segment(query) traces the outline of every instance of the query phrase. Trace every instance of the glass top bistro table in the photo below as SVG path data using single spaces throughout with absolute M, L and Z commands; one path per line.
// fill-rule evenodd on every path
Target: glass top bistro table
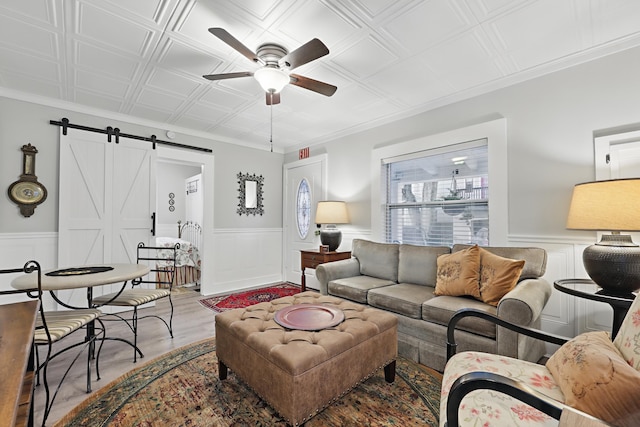
M 123 264 L 110 264 L 86 266 L 82 266 L 44 271 L 41 277 L 41 286 L 44 291 L 49 291 L 53 299 L 62 306 L 70 309 L 93 308 L 100 308 L 93 303 L 93 287 L 118 283 L 122 283 L 122 287 L 114 299 L 125 289 L 128 281 L 144 276 L 149 273 L 150 267 L 143 264 Z M 60 300 L 54 291 L 80 289 L 87 288 L 87 307 L 80 307 L 74 306 Z M 19 290 L 32 289 L 37 289 L 37 276 L 30 274 L 25 274 L 14 279 L 11 283 L 12 287 Z M 144 357 L 141 351 L 130 341 L 116 337 L 103 337 L 103 339 L 117 340 L 129 344 L 137 351 L 140 357 Z M 94 333 L 92 327 L 87 329 L 88 338 Z
M 608 293 L 591 280 L 587 279 L 562 279 L 554 282 L 554 288 L 564 293 L 578 297 L 591 300 L 608 303 L 612 307 L 613 313 L 612 338 L 615 338 L 626 315 L 636 295 L 633 293 L 616 295 Z

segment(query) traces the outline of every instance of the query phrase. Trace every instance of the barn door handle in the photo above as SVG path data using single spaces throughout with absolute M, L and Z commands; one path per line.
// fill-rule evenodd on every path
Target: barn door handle
M 155 236 L 156 234 L 156 214 L 154 211 L 151 216 L 152 222 L 152 226 L 151 230 L 152 236 Z

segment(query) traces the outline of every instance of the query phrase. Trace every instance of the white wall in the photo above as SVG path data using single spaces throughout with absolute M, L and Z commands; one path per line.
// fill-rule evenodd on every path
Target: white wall
M 22 173 L 22 145 L 29 143 L 36 146 L 39 152 L 36 158 L 36 172 L 38 179 L 48 188 L 48 199 L 36 209 L 35 214 L 29 218 L 22 217 L 17 207 L 8 198 L 5 190 L 0 197 L 0 268 L 11 268 L 22 265 L 27 259 L 22 260 L 20 254 L 29 259 L 36 258 L 45 270 L 57 267 L 56 245 L 58 226 L 58 195 L 59 127 L 49 124 L 50 120 L 60 121 L 65 116 L 73 123 L 103 129 L 109 126 L 118 127 L 124 133 L 146 136 L 156 135 L 158 139 L 164 139 L 166 125 L 141 122 L 126 116 L 92 110 L 66 103 L 61 104 L 48 100 L 30 102 L 4 97 L 0 88 L 0 182 L 5 189 Z M 212 149 L 215 157 L 215 170 L 210 183 L 215 189 L 212 226 L 208 229 L 212 243 L 206 256 L 212 258 L 208 265 L 215 266 L 215 256 L 229 252 L 229 247 L 214 238 L 215 231 L 259 229 L 282 234 L 282 206 L 281 191 L 283 154 L 267 152 L 267 143 L 264 150 L 242 147 L 202 137 L 177 132 L 174 142 Z M 212 283 L 203 284 L 203 293 L 228 292 L 232 286 L 256 286 L 262 278 L 255 275 L 248 266 L 265 266 L 271 276 L 281 277 L 281 260 L 279 256 L 274 261 L 272 251 L 255 252 L 255 257 L 225 267 L 235 277 L 233 281 L 218 282 L 218 276 L 212 273 Z M 256 217 L 236 215 L 238 188 L 236 174 L 240 172 L 262 174 L 265 178 L 265 215 Z M 233 241 L 236 253 L 251 253 L 264 241 L 259 233 L 247 232 L 244 239 Z M 15 251 L 16 240 L 25 240 L 19 244 L 29 246 L 23 251 Z
M 351 215 L 350 232 L 356 236 L 370 234 L 373 227 L 371 220 L 371 192 L 370 167 L 368 159 L 373 149 L 413 140 L 505 117 L 507 126 L 508 208 L 508 244 L 538 246 L 548 249 L 549 259 L 546 278 L 551 282 L 560 278 L 585 277 L 581 259 L 582 248 L 596 240 L 595 233 L 566 230 L 565 225 L 572 189 L 574 184 L 595 179 L 594 150 L 594 135 L 603 135 L 623 127 L 627 130 L 640 129 L 640 119 L 638 103 L 640 64 L 640 48 L 635 48 L 611 56 L 423 113 L 366 131 L 310 147 L 310 155 L 328 153 L 329 198 L 336 197 L 348 201 Z M 571 335 L 584 328 L 586 318 L 597 317 L 599 326 L 606 328 L 610 320 L 610 308 L 603 303 L 587 309 L 584 301 L 554 291 L 544 316 L 544 328 Z M 285 161 L 294 161 L 298 151 L 285 154 Z
M 548 280 L 583 275 L 580 257 L 583 246 L 595 240 L 595 233 L 565 230 L 565 224 L 572 187 L 576 183 L 594 179 L 593 136 L 610 133 L 615 128 L 640 129 L 637 77 L 640 73 L 640 48 L 635 48 L 575 67 L 397 121 L 363 132 L 311 147 L 311 155 L 328 153 L 328 197 L 348 201 L 352 223 L 341 227 L 348 248 L 350 238 L 371 236 L 371 152 L 375 148 L 449 131 L 503 117 L 507 123 L 508 193 L 508 239 L 510 244 L 525 244 L 545 247 L 549 252 Z M 223 257 L 237 254 L 231 269 L 216 277 L 221 289 L 249 286 L 262 279 L 261 275 L 252 273 L 256 266 L 269 265 L 274 252 L 264 248 L 280 248 L 282 241 L 272 237 L 282 226 L 282 200 L 281 189 L 283 156 L 186 135 L 179 135 L 179 142 L 213 148 L 215 156 L 215 216 L 216 254 Z M 74 122 L 96 127 L 119 126 L 124 132 L 161 135 L 161 129 L 110 120 L 100 115 L 89 115 L 0 97 L 0 179 L 5 188 L 20 175 L 21 146 L 29 141 L 38 147 L 37 176 L 49 188 L 49 200 L 37 208 L 34 217 L 25 220 L 4 194 L 0 200 L 0 233 L 57 232 L 57 128 L 48 124 L 48 120 L 68 117 Z M 238 203 L 236 176 L 238 172 L 263 174 L 265 178 L 265 215 L 261 217 L 239 217 L 235 212 Z M 567 332 L 575 328 L 572 315 L 581 309 L 576 299 L 554 292 L 545 314 L 545 328 Z M 284 156 L 287 163 L 297 159 L 297 150 Z M 10 250 L 0 248 L 0 258 Z M 266 276 L 271 277 L 271 268 L 266 267 Z
M 177 237 L 177 220 L 185 222 L 186 214 L 186 202 L 185 179 L 196 174 L 200 173 L 200 167 L 190 165 L 186 165 L 163 161 L 158 161 L 157 166 L 157 223 L 158 235 L 173 237 Z M 169 204 L 171 192 L 174 197 L 174 205 Z M 169 206 L 174 206 L 174 212 L 170 211 Z

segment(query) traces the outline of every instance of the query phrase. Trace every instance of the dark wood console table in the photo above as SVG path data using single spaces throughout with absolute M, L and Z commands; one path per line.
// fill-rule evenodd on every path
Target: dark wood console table
M 5 420 L 9 426 L 33 426 L 33 392 L 34 370 L 33 340 L 35 325 L 39 304 L 38 300 L 4 305 L 0 305 L 0 358 L 3 362 L 0 366 L 0 397 L 0 420 Z
M 305 268 L 311 268 L 315 269 L 318 265 L 329 262 L 337 261 L 351 258 L 351 251 L 346 251 L 320 252 L 317 250 L 301 250 L 301 268 L 302 272 L 301 283 L 301 290 L 303 293 L 306 289 Z

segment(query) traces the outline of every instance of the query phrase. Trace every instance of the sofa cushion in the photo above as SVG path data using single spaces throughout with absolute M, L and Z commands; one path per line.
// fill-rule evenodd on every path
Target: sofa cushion
M 378 243 L 360 239 L 354 239 L 352 243 L 352 255 L 357 258 L 360 264 L 360 274 L 397 282 L 398 276 L 398 257 L 399 249 L 397 244 Z
M 395 284 L 396 283 L 389 280 L 366 276 L 354 276 L 356 277 L 345 278 L 333 280 L 328 283 L 328 293 L 331 295 L 343 298 L 365 304 L 367 303 L 367 293 L 372 289 Z
M 440 255 L 437 259 L 437 277 L 434 295 L 464 296 L 467 295 L 475 298 L 480 299 L 479 283 L 480 255 L 478 245 L 473 246 L 455 253 Z
M 480 247 L 480 269 L 479 288 L 481 299 L 485 303 L 497 306 L 500 299 L 516 286 L 525 262 L 524 260 L 514 260 L 496 255 Z
M 566 404 L 617 426 L 640 426 L 640 373 L 626 363 L 623 357 L 611 341 L 607 332 L 597 331 L 584 333 L 566 343 L 549 358 L 546 365 L 564 394 Z
M 518 281 L 526 279 L 533 279 L 541 277 L 545 274 L 546 268 L 547 254 L 545 250 L 541 248 L 529 247 L 502 247 L 488 246 L 482 248 L 496 255 L 506 258 L 518 260 L 525 260 L 525 265 Z M 455 244 L 452 249 L 452 253 L 462 250 L 467 249 L 473 245 L 459 244 Z
M 446 246 L 419 246 L 404 244 L 399 245 L 399 256 L 398 279 L 398 283 L 409 283 L 418 285 L 435 286 L 437 274 L 437 258 L 439 255 L 448 254 L 452 251 Z
M 422 303 L 422 319 L 429 322 L 445 326 L 447 326 L 452 316 L 459 310 L 465 308 L 471 308 L 487 312 L 493 315 L 497 314 L 497 308 L 469 297 L 438 296 Z M 467 317 L 458 322 L 457 329 L 478 334 L 488 338 L 496 339 L 496 325 L 488 321 L 472 317 Z
M 369 290 L 367 297 L 368 305 L 410 317 L 418 319 L 422 318 L 422 303 L 425 301 L 434 297 L 433 293 L 434 287 L 405 283 L 401 283 Z

